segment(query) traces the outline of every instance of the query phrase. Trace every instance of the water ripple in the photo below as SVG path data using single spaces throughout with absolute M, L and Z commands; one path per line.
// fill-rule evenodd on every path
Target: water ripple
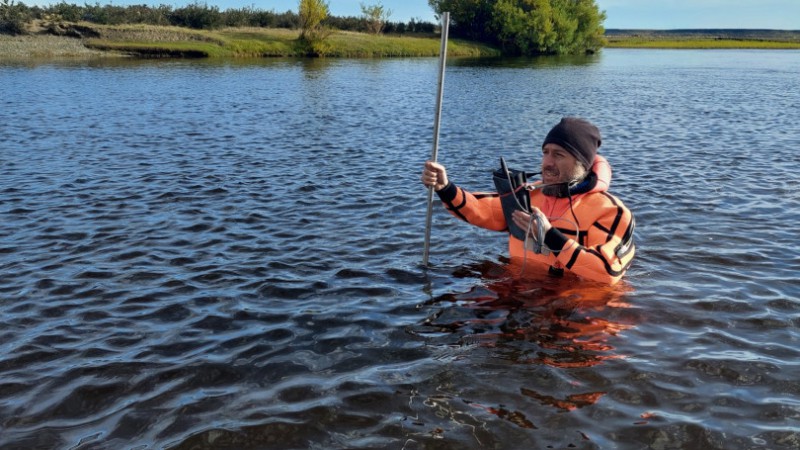
M 430 150 L 435 60 L 200 62 L 133 61 L 0 68 L 0 81 L 15 97 L 3 100 L 0 159 L 4 182 L 0 188 L 0 448 L 119 448 L 796 448 L 800 437 L 793 426 L 800 417 L 797 386 L 800 313 L 796 224 L 800 203 L 794 184 L 800 140 L 790 130 L 798 121 L 797 52 L 642 52 L 610 50 L 589 58 L 451 62 L 440 154 L 454 181 L 474 190 L 491 189 L 489 174 L 501 155 L 523 168 L 535 169 L 540 134 L 565 113 L 591 117 L 605 133 L 602 150 L 616 170 L 612 189 L 636 212 L 638 257 L 625 282 L 615 287 L 566 283 L 532 274 L 517 278 L 506 263 L 504 237 L 458 224 L 435 204 L 431 267 L 420 267 L 426 191 L 418 183 L 419 166 Z M 81 99 L 81 114 L 73 114 L 76 97 Z

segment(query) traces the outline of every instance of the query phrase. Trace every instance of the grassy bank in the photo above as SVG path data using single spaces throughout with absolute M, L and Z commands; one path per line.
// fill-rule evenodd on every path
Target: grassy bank
M 607 47 L 614 48 L 659 48 L 690 49 L 800 49 L 800 31 L 772 30 L 700 29 L 692 30 L 606 30 Z
M 226 28 L 212 31 L 166 26 L 138 25 L 122 25 L 112 26 L 83 23 L 62 23 L 54 30 L 52 26 L 45 32 L 45 28 L 34 23 L 28 34 L 20 36 L 0 35 L 0 59 L 126 57 L 185 57 L 208 58 L 265 57 L 305 57 L 310 55 L 329 57 L 430 57 L 439 55 L 440 37 L 435 34 L 397 35 L 376 35 L 347 31 L 332 31 L 322 46 L 317 46 L 314 51 L 299 38 L 299 31 L 281 28 Z M 800 49 L 800 31 L 758 30 L 606 30 L 606 36 L 609 48 L 738 49 Z M 448 46 L 448 56 L 500 56 L 498 49 L 481 43 L 451 39 Z
M 609 40 L 606 48 L 647 48 L 654 49 L 658 48 L 665 49 L 800 49 L 800 43 L 796 42 L 781 42 L 750 40 L 701 39 L 688 39 L 684 40 L 674 39 L 655 39 L 629 38 L 627 39 Z
M 142 57 L 197 57 L 220 58 L 253 57 L 290 57 L 311 56 L 334 57 L 420 57 L 437 56 L 440 48 L 440 39 L 438 35 L 379 35 L 333 30 L 323 44 L 312 49 L 300 39 L 298 30 L 263 28 L 228 28 L 210 31 L 175 27 L 140 25 L 105 26 L 82 23 L 65 25 L 62 37 L 36 35 L 16 37 L 0 36 L 0 58 L 11 56 L 24 57 L 27 48 L 31 56 L 47 56 L 44 49 L 48 44 L 53 46 L 52 56 L 67 56 L 70 52 L 59 49 L 68 48 L 75 50 L 81 48 L 90 54 L 124 55 Z M 458 40 L 449 40 L 448 54 L 452 56 L 498 56 L 499 50 L 482 44 Z M 16 42 L 13 49 L 5 42 Z

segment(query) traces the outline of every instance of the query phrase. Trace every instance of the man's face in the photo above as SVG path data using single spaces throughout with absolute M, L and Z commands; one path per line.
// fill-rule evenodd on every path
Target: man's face
M 578 179 L 582 179 L 586 172 L 585 168 L 578 162 L 576 158 L 560 145 L 552 143 L 547 143 L 542 150 L 542 160 L 541 165 L 543 184 L 550 184 L 563 183 Z

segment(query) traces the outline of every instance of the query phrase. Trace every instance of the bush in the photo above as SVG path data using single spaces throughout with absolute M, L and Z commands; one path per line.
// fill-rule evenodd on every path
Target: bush
M 0 33 L 15 35 L 24 34 L 25 32 L 25 26 L 30 19 L 29 12 L 24 4 L 16 4 L 11 0 L 3 0 L 0 4 Z
M 324 25 L 334 29 L 346 31 L 366 32 L 367 28 L 366 21 L 362 18 L 354 17 L 350 16 L 344 17 L 328 16 L 323 23 Z
M 276 23 L 275 27 L 279 28 L 298 29 L 301 25 L 301 21 L 299 15 L 291 11 L 287 11 L 284 13 L 276 15 Z
M 327 3 L 323 0 L 300 0 L 299 5 L 299 15 L 301 31 L 301 38 L 308 40 L 312 40 L 319 39 L 323 31 L 323 23 L 329 14 L 329 8 Z
M 224 25 L 228 27 L 237 27 L 254 26 L 250 19 L 254 16 L 252 8 L 245 7 L 238 9 L 228 9 L 222 12 L 222 20 Z
M 125 7 L 109 5 L 101 6 L 98 2 L 93 6 L 86 4 L 83 15 L 83 20 L 97 24 L 112 25 L 116 25 L 126 23 L 132 23 L 127 16 L 127 13 Z
M 432 23 L 422 21 L 419 19 L 412 18 L 408 23 L 398 22 L 387 22 L 384 27 L 383 32 L 387 34 L 392 33 L 421 33 L 428 34 L 436 32 L 436 25 Z
M 360 5 L 363 17 L 366 23 L 368 33 L 379 34 L 384 28 L 391 14 L 391 10 L 387 9 L 381 4 L 368 5 L 361 3 Z
M 78 6 L 74 4 L 68 4 L 62 1 L 62 2 L 45 9 L 47 15 L 53 16 L 57 16 L 60 20 L 70 22 L 77 22 L 84 19 L 84 8 Z
M 172 13 L 172 9 L 170 6 L 162 5 L 156 8 L 152 8 L 146 5 L 132 5 L 127 7 L 125 13 L 126 23 L 138 24 L 161 25 L 169 25 L 169 17 Z
M 172 25 L 186 27 L 196 29 L 212 29 L 219 28 L 223 23 L 223 18 L 217 6 L 210 7 L 206 4 L 193 3 L 185 7 L 174 10 L 169 16 L 169 20 Z

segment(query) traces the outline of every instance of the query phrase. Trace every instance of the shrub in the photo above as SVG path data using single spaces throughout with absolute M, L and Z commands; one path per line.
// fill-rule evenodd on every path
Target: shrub
M 25 33 L 25 26 L 30 19 L 30 16 L 28 11 L 24 4 L 16 4 L 11 0 L 3 0 L 0 4 L 0 33 L 16 35 Z
M 223 22 L 223 18 L 217 6 L 210 7 L 206 4 L 193 3 L 185 7 L 174 10 L 169 16 L 169 20 L 172 25 L 186 27 L 196 29 L 212 29 L 219 28 Z
M 84 8 L 78 6 L 74 4 L 68 4 L 63 1 L 46 9 L 46 14 L 50 16 L 57 16 L 60 20 L 68 22 L 77 22 L 84 19 Z
M 316 39 L 324 27 L 322 22 L 329 16 L 329 11 L 328 4 L 322 0 L 300 0 L 299 5 L 299 15 L 301 31 L 301 38 L 308 40 L 311 39 Z
M 364 18 L 348 16 L 346 17 L 328 16 L 323 23 L 324 25 L 334 29 L 346 31 L 366 32 L 367 26 Z
M 366 23 L 368 32 L 375 34 L 381 33 L 391 14 L 391 10 L 385 8 L 382 4 L 368 5 L 361 3 L 360 5 L 363 17 Z
M 126 13 L 125 7 L 109 5 L 102 6 L 97 2 L 94 6 L 86 4 L 83 14 L 83 20 L 97 24 L 116 25 L 126 23 L 131 23 Z
M 161 25 L 169 25 L 169 17 L 172 12 L 172 7 L 164 5 L 154 8 L 144 5 L 129 5 L 125 12 L 126 23 L 138 24 Z
M 276 17 L 276 27 L 279 28 L 298 29 L 301 25 L 301 21 L 299 15 L 291 11 L 287 11 L 284 13 L 278 14 Z
M 256 25 L 258 25 L 251 22 L 251 18 L 255 15 L 251 8 L 245 7 L 238 9 L 233 8 L 225 10 L 222 14 L 223 25 L 230 27 L 242 27 Z

